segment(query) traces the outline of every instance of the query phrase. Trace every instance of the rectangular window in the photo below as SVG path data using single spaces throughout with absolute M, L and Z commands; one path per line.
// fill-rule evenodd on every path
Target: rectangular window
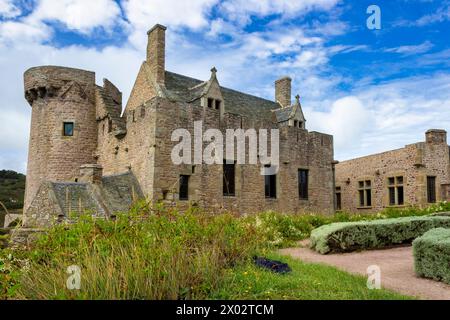
M 337 211 L 341 211 L 342 209 L 342 199 L 341 188 L 339 187 L 337 188 L 336 189 L 336 209 Z
M 393 206 L 398 205 L 404 205 L 404 188 L 403 183 L 404 185 L 404 178 L 401 176 L 397 176 L 399 177 L 394 177 L 388 178 L 388 183 L 389 205 Z
M 372 205 L 372 183 L 369 179 L 364 181 L 360 181 L 358 182 L 359 200 L 359 206 L 362 207 L 371 207 Z
M 395 205 L 396 203 L 395 191 L 395 187 L 389 187 L 389 204 L 391 205 Z
M 267 198 L 276 199 L 277 195 L 276 194 L 276 175 L 265 175 L 265 197 Z M 264 166 L 267 168 L 271 166 L 269 165 Z
M 221 101 L 220 100 L 216 100 L 215 103 L 215 109 L 220 110 L 221 105 Z
M 308 179 L 309 171 L 307 170 L 302 169 L 298 170 L 298 183 L 299 195 L 299 199 L 306 200 L 308 200 Z
M 179 199 L 182 200 L 188 200 L 189 198 L 189 177 L 191 176 L 185 175 L 180 175 L 180 182 Z
M 294 120 L 294 127 L 297 127 L 298 125 L 298 121 L 296 120 Z
M 226 163 L 226 160 L 224 160 L 223 171 L 223 195 L 226 196 L 235 196 L 235 164 L 230 164 Z
M 436 177 L 430 176 L 428 176 L 427 179 L 427 193 L 428 203 L 436 203 Z
M 63 129 L 63 135 L 69 137 L 73 136 L 73 122 L 64 122 Z
M 214 100 L 215 99 L 209 98 L 208 98 L 207 102 L 208 108 L 213 108 Z

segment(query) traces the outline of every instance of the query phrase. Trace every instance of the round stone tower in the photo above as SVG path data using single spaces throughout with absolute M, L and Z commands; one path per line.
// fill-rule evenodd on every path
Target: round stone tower
M 25 213 L 43 181 L 62 181 L 75 182 L 79 174 L 80 165 L 95 163 L 94 157 L 97 144 L 97 131 L 95 101 L 95 73 L 78 69 L 50 66 L 30 68 L 24 73 L 25 97 L 32 108 L 25 201 L 24 206 Z

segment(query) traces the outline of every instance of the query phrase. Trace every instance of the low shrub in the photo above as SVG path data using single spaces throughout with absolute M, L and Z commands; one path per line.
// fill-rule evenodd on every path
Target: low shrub
M 313 230 L 321 226 L 338 222 L 347 222 L 368 221 L 402 217 L 421 216 L 429 215 L 437 212 L 450 211 L 450 202 L 442 202 L 423 209 L 414 207 L 398 208 L 388 208 L 378 213 L 360 214 L 354 214 L 343 212 L 339 212 L 333 215 L 315 214 L 284 214 L 273 212 L 267 212 L 256 215 L 251 215 L 247 217 L 248 221 L 256 226 L 259 232 L 264 235 L 268 244 L 273 247 L 278 248 L 293 246 L 297 245 L 297 242 L 309 238 Z
M 311 236 L 311 248 L 322 254 L 333 252 L 347 252 L 375 248 L 380 248 L 405 243 L 409 243 L 429 230 L 439 227 L 443 227 L 450 228 L 450 217 L 426 216 L 428 217 L 406 217 L 369 221 L 335 223 L 323 226 L 312 231 Z
M 437 228 L 427 232 L 413 242 L 413 250 L 415 265 L 415 270 L 417 275 L 423 277 L 430 278 L 450 284 L 450 229 L 441 228 Z

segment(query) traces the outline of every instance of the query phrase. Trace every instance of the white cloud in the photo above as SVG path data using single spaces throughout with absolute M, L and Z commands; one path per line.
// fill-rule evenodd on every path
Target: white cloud
M 412 21 L 403 19 L 398 21 L 394 23 L 394 26 L 407 27 L 420 27 L 425 26 L 436 23 L 439 23 L 450 20 L 450 6 L 447 1 L 447 3 L 440 7 L 434 12 L 429 14 L 424 15 L 418 19 Z
M 209 24 L 208 19 L 208 15 L 212 7 L 219 1 L 217 0 L 137 0 L 123 0 L 122 5 L 127 19 L 131 25 L 133 31 L 129 38 L 134 45 L 139 48 L 144 48 L 146 38 L 142 36 L 149 29 L 157 23 L 165 25 L 172 28 L 185 27 L 195 30 L 205 27 Z
M 415 22 L 415 25 L 420 26 L 422 26 L 445 21 L 450 20 L 450 5 L 447 5 L 447 6 L 439 8 L 436 12 L 422 17 Z
M 328 10 L 334 7 L 340 0 L 280 0 L 276 1 L 266 0 L 229 0 L 222 3 L 221 7 L 229 19 L 240 22 L 241 24 L 245 24 L 249 22 L 251 16 L 265 16 L 273 14 L 280 14 L 286 17 L 293 17 L 311 10 Z
M 339 161 L 402 147 L 407 144 L 423 141 L 425 131 L 431 128 L 450 130 L 450 74 L 438 74 L 431 77 L 414 77 L 395 80 L 379 85 L 368 86 L 354 92 L 354 96 L 341 98 L 336 101 L 325 111 L 317 112 L 310 105 L 305 108 L 305 114 L 308 121 L 309 129 L 319 130 L 334 134 L 336 157 Z
M 31 20 L 42 21 L 57 21 L 61 23 L 69 29 L 88 34 L 94 29 L 100 27 L 107 30 L 117 23 L 120 16 L 120 9 L 117 3 L 113 0 L 60 0 L 56 1 L 52 0 L 40 0 L 35 10 L 30 17 Z
M 13 0 L 0 0 L 0 17 L 9 18 L 13 18 L 21 14 L 21 10 L 15 5 Z
M 334 135 L 335 149 L 340 150 L 345 149 L 347 150 L 352 148 L 349 142 L 355 146 L 359 146 L 364 133 L 366 129 L 372 122 L 371 112 L 364 106 L 362 101 L 358 97 L 352 96 L 348 96 L 339 99 L 334 102 L 328 112 L 324 113 L 310 110 L 306 115 L 308 121 L 308 125 L 315 128 L 315 130 L 318 130 Z
M 51 28 L 44 24 L 39 22 L 30 22 L 26 20 L 24 21 L 7 21 L 0 24 L 0 43 L 21 46 L 24 44 L 33 43 L 39 43 L 50 38 L 53 32 Z
M 429 41 L 426 41 L 421 44 L 417 45 L 408 45 L 385 49 L 385 52 L 396 53 L 402 54 L 405 55 L 410 55 L 419 54 L 427 52 L 432 48 L 433 48 L 433 44 Z

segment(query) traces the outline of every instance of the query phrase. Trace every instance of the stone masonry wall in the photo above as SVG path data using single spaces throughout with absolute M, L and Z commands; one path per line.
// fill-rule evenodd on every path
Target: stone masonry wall
M 250 120 L 237 115 L 225 114 L 224 120 L 220 121 L 220 111 L 187 104 L 181 105 L 160 98 L 160 103 L 156 103 L 157 113 L 154 189 L 154 200 L 165 199 L 169 202 L 178 200 L 179 180 L 180 174 L 190 175 L 189 182 L 189 201 L 179 201 L 178 205 L 185 208 L 189 203 L 213 210 L 227 209 L 243 213 L 252 213 L 267 210 L 275 210 L 283 212 L 320 212 L 329 213 L 333 212 L 333 173 L 332 169 L 333 153 L 333 142 L 331 136 L 313 132 L 309 133 L 304 129 L 288 127 L 283 128 L 280 133 L 280 170 L 277 177 L 277 199 L 266 199 L 264 192 L 264 177 L 260 173 L 260 165 L 236 165 L 236 197 L 223 197 L 223 166 L 219 164 L 190 166 L 186 165 L 174 165 L 171 160 L 172 149 L 178 142 L 171 142 L 171 134 L 175 129 L 184 128 L 190 132 L 193 140 L 194 121 L 202 120 L 204 125 L 203 132 L 210 128 L 219 129 L 225 134 L 226 128 L 248 128 L 263 129 L 277 128 L 276 124 Z M 309 169 L 310 173 L 309 194 L 309 200 L 299 200 L 298 191 L 298 169 Z M 248 142 L 246 148 L 246 156 L 248 160 Z M 204 142 L 204 148 L 210 143 Z
M 26 211 L 40 186 L 45 181 L 74 181 L 78 175 L 80 165 L 95 162 L 94 155 L 97 143 L 97 124 L 95 118 L 94 88 L 95 84 L 95 74 L 87 71 L 60 67 L 39 67 L 28 70 L 24 75 L 25 83 L 25 96 L 32 107 L 31 128 L 30 133 L 26 189 L 24 210 Z M 74 122 L 74 136 L 63 136 L 63 122 Z
M 342 203 L 342 210 L 354 212 L 377 212 L 389 206 L 388 181 L 390 177 L 402 176 L 404 180 L 404 192 L 405 202 L 402 207 L 410 205 L 427 206 L 427 176 L 436 176 L 437 201 L 446 200 L 442 194 L 441 185 L 449 183 L 450 177 L 448 144 L 444 143 L 430 143 L 422 142 L 405 146 L 404 148 L 342 162 L 336 166 L 336 187 L 341 187 Z M 370 179 L 372 187 L 372 207 L 361 207 L 359 201 L 359 181 L 365 181 Z

